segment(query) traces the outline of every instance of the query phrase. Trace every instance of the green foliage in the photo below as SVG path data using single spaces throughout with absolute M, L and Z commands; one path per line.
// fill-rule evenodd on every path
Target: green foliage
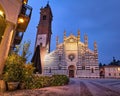
M 16 81 L 19 82 L 17 81 L 25 83 L 23 82 L 26 82 L 26 85 L 28 81 L 29 83 L 29 79 L 33 78 L 32 77 L 34 68 L 32 64 L 31 63 L 25 64 L 24 58 L 21 56 L 20 56 L 14 52 L 12 52 L 8 57 L 6 61 L 4 70 L 3 79 L 8 82 L 12 82 Z
M 3 79 L 7 82 L 20 82 L 21 86 L 24 85 L 25 85 L 26 88 L 31 88 L 31 87 L 34 83 L 32 82 L 34 77 L 33 76 L 33 72 L 34 68 L 32 64 L 31 63 L 25 64 L 27 59 L 30 54 L 29 50 L 30 42 L 28 41 L 29 42 L 24 42 L 24 44 L 23 45 L 17 46 L 15 51 L 10 53 L 6 61 L 3 75 Z
M 22 84 L 23 82 L 28 89 L 31 85 L 31 82 L 33 78 L 33 72 L 34 68 L 32 64 L 30 63 L 26 64 L 25 64 L 23 68 L 22 75 L 21 82 Z
M 26 84 L 26 88 L 29 89 L 41 88 L 51 86 L 59 86 L 63 85 L 68 84 L 69 80 L 69 78 L 65 75 L 60 75 L 46 76 L 38 76 L 34 75 L 33 77 L 29 79 L 29 83 Z
M 45 87 L 50 86 L 51 83 L 50 82 L 51 77 L 47 76 L 36 76 L 34 75 L 31 80 L 31 83 L 30 81 L 26 87 L 28 89 L 42 88 Z
M 51 77 L 45 76 L 36 76 L 35 75 L 34 82 L 37 82 L 33 85 L 36 85 L 33 87 L 38 88 L 46 87 L 50 86 L 51 82 L 50 84 Z
M 53 75 L 52 78 L 53 78 L 51 82 L 52 82 L 51 85 L 54 86 L 59 86 L 63 85 L 68 84 L 69 80 L 69 78 L 65 75 Z
M 18 81 L 21 80 L 22 76 L 23 67 L 24 65 L 23 58 L 17 54 L 15 53 L 13 53 L 9 55 L 6 62 L 4 72 L 3 79 L 8 82 L 14 81 Z
M 120 60 L 116 60 L 114 56 L 113 59 L 109 64 L 109 65 L 118 66 L 120 65 Z
M 30 53 L 29 49 L 31 42 L 29 41 L 25 41 L 24 43 L 17 46 L 16 47 L 15 52 L 21 56 L 23 59 L 24 57 L 25 62 L 31 54 L 31 51 Z

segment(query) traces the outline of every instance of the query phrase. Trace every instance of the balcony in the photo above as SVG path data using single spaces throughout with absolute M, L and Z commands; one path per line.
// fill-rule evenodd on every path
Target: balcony
M 25 33 L 21 32 L 16 32 L 15 38 L 14 41 L 14 45 L 16 45 L 20 44 L 23 37 L 23 34 Z
M 26 29 L 29 23 L 31 17 L 32 11 L 32 7 L 28 6 L 30 5 L 23 4 L 21 11 L 18 17 L 18 21 L 17 30 L 19 32 L 25 32 Z

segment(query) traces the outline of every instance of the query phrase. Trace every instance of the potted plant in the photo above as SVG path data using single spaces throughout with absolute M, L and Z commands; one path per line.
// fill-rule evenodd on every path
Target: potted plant
M 15 48 L 14 52 L 11 52 L 11 53 L 8 57 L 6 61 L 5 67 L 4 70 L 4 76 L 3 74 L 4 81 L 6 81 L 8 86 L 8 90 L 15 90 L 17 87 L 19 83 L 24 83 L 25 79 L 27 75 L 25 71 L 26 67 L 25 67 L 27 59 L 30 55 L 31 54 L 29 50 L 30 45 L 30 41 L 26 42 L 23 42 L 25 43 L 21 44 Z M 14 82 L 15 84 L 13 84 Z M 16 85 L 16 88 L 15 86 Z
M 6 91 L 6 84 L 2 77 L 4 76 L 0 75 L 0 92 L 2 92 Z
M 8 87 L 8 90 L 15 90 L 18 86 L 20 80 L 21 82 L 23 68 L 24 64 L 24 61 L 22 57 L 17 54 L 13 52 L 13 53 L 9 55 L 6 61 L 5 67 L 4 71 L 3 78 L 7 83 Z

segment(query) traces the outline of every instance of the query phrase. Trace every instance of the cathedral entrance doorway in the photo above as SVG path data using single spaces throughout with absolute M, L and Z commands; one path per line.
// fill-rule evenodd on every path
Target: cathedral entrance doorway
M 75 66 L 74 65 L 70 65 L 68 68 L 69 72 L 69 77 L 74 78 L 75 76 L 74 77 L 75 71 Z

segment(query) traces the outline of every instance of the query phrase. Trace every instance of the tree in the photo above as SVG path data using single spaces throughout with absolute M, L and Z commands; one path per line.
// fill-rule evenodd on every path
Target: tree
M 31 51 L 30 53 L 29 49 L 31 42 L 29 41 L 25 41 L 24 43 L 17 46 L 16 45 L 16 49 L 14 51 L 22 57 L 25 61 L 26 62 L 28 58 L 31 54 Z
M 99 63 L 99 67 L 102 67 L 103 66 L 101 62 Z

